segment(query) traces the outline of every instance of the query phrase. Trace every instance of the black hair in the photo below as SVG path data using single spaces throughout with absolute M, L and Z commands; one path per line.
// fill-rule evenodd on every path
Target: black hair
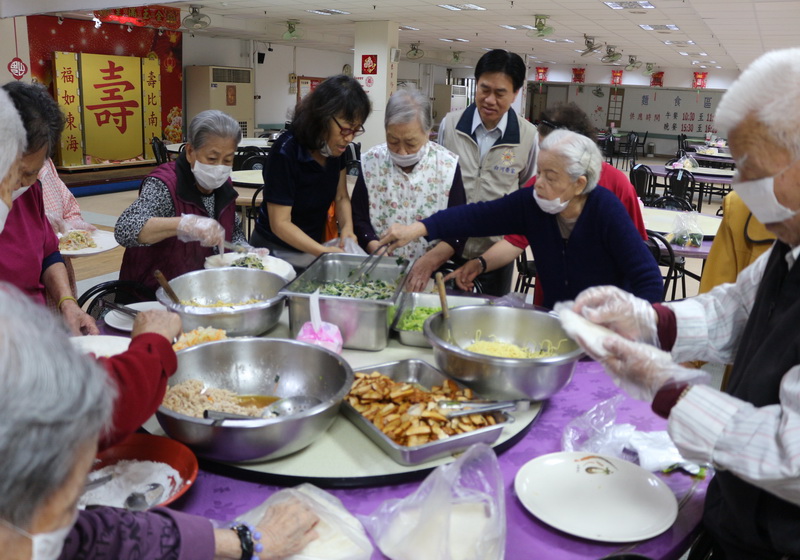
M 566 129 L 577 133 L 596 141 L 596 130 L 588 116 L 578 105 L 573 102 L 567 103 L 558 103 L 543 110 L 540 116 L 538 128 L 541 135 L 545 136 L 556 129 Z
M 357 80 L 344 74 L 340 74 L 328 78 L 322 82 L 310 93 L 305 96 L 297 105 L 291 125 L 295 137 L 302 146 L 309 150 L 315 150 L 321 147 L 327 135 L 332 117 L 340 116 L 351 123 L 364 123 L 369 115 L 371 110 L 369 98 Z
M 27 141 L 26 154 L 36 153 L 46 146 L 49 154 L 53 151 L 58 142 L 64 126 L 64 117 L 57 103 L 44 86 L 37 84 L 32 84 L 21 82 L 9 82 L 2 86 L 9 95 L 15 106 L 21 118 L 26 131 Z
M 475 79 L 479 80 L 482 74 L 487 73 L 504 73 L 511 79 L 514 92 L 516 92 L 524 85 L 527 73 L 527 69 L 523 60 L 518 54 L 501 49 L 494 49 L 484 54 L 479 60 L 475 69 Z

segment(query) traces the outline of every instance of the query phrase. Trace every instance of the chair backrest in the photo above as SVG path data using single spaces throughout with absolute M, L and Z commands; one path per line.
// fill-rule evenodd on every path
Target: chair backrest
M 653 207 L 681 211 L 694 211 L 694 208 L 688 200 L 670 195 L 665 195 L 656 199 L 652 204 Z
M 602 151 L 604 156 L 607 158 L 612 158 L 614 155 L 615 142 L 613 136 L 609 134 L 604 136 L 601 142 Z
M 634 186 L 638 197 L 643 200 L 650 195 L 652 191 L 651 187 L 654 181 L 654 176 L 652 170 L 646 165 L 642 164 L 638 164 L 632 168 L 629 174 L 629 179 Z
M 168 153 L 164 142 L 160 139 L 154 136 L 151 140 L 151 144 L 156 161 L 160 165 L 168 162 L 169 160 Z
M 664 288 L 662 299 L 665 299 L 671 281 L 675 281 L 675 268 L 676 264 L 674 251 L 670 243 L 659 233 L 650 230 L 646 230 L 648 237 L 646 244 L 659 266 L 667 268 L 666 274 L 663 274 Z
M 241 167 L 242 170 L 262 170 L 266 168 L 267 164 L 267 157 L 262 155 L 255 155 L 248 158 L 242 162 Z
M 251 205 L 247 208 L 245 213 L 247 221 L 246 227 L 247 229 L 247 236 L 249 240 L 253 227 L 253 223 L 257 220 L 260 209 L 260 205 L 258 202 L 258 198 L 264 189 L 264 185 L 260 185 L 255 191 L 251 200 Z
M 138 282 L 119 280 L 100 283 L 86 290 L 78 299 L 78 305 L 82 307 L 88 302 L 86 312 L 97 320 L 106 314 L 107 309 L 101 304 L 105 300 L 122 304 L 128 304 L 156 300 L 155 292 L 147 286 Z
M 685 169 L 669 169 L 666 175 L 666 185 L 665 194 L 680 198 L 687 200 L 690 204 L 696 189 L 696 182 L 693 174 Z
M 646 131 L 642 140 L 640 143 L 642 146 L 645 143 L 649 134 L 649 131 Z

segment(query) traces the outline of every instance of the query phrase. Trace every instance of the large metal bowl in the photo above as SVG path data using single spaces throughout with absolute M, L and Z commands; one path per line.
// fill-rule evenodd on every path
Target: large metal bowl
M 266 332 L 277 324 L 284 307 L 284 295 L 278 292 L 287 283 L 284 278 L 271 272 L 242 268 L 219 268 L 193 271 L 172 279 L 169 283 L 181 301 L 193 300 L 203 304 L 212 304 L 219 301 L 234 303 L 255 299 L 260 301 L 251 304 L 221 307 L 206 307 L 177 304 L 170 299 L 162 288 L 157 289 L 156 296 L 158 301 L 181 316 L 184 332 L 200 327 L 212 327 L 225 330 L 229 336 L 255 336 Z
M 499 306 L 468 306 L 450 310 L 450 321 L 452 341 L 448 339 L 447 329 L 442 314 L 438 313 L 428 318 L 423 327 L 423 332 L 433 348 L 436 364 L 446 375 L 471 388 L 482 396 L 497 399 L 521 399 L 540 400 L 547 399 L 568 384 L 572 376 L 577 360 L 583 356 L 582 350 L 563 330 L 557 317 L 545 312 L 530 309 Z M 556 356 L 533 359 L 498 358 L 467 351 L 463 349 L 474 342 L 479 332 L 482 340 L 494 340 L 516 344 L 522 347 L 538 346 L 543 340 L 549 340 L 556 345 L 564 339 Z
M 213 420 L 189 417 L 160 405 L 156 415 L 166 434 L 190 447 L 197 455 L 215 460 L 237 462 L 270 460 L 290 454 L 306 447 L 328 429 L 338 413 L 340 404 L 352 385 L 354 373 L 348 363 L 335 353 L 311 344 L 285 339 L 242 338 L 219 341 L 190 348 L 178 353 L 178 370 L 169 380 L 170 386 L 189 379 L 199 379 L 211 387 L 231 390 L 241 394 L 275 395 L 283 398 L 302 395 L 320 398 L 321 403 L 300 413 L 282 417 L 247 420 L 225 420 L 215 426 Z

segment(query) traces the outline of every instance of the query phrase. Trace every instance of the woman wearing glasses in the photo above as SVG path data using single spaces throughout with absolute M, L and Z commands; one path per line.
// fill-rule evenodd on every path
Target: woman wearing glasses
M 341 240 L 348 238 L 355 240 L 349 195 L 347 191 L 345 154 L 348 144 L 365 131 L 363 125 L 370 112 L 370 102 L 359 83 L 352 77 L 337 75 L 324 81 L 298 103 L 290 129 L 280 136 L 271 148 L 267 165 L 263 172 L 264 182 L 263 200 L 250 242 L 257 247 L 267 247 L 277 257 L 286 259 L 297 268 L 306 268 L 314 258 L 324 252 L 339 252 L 342 248 L 322 246 L 328 208 L 334 201 Z

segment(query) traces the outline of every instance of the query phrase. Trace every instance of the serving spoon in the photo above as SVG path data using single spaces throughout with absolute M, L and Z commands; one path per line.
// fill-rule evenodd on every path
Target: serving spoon
M 144 511 L 157 504 L 164 492 L 164 486 L 159 483 L 151 483 L 145 488 L 143 492 L 132 492 L 126 499 L 123 506 L 130 511 Z

